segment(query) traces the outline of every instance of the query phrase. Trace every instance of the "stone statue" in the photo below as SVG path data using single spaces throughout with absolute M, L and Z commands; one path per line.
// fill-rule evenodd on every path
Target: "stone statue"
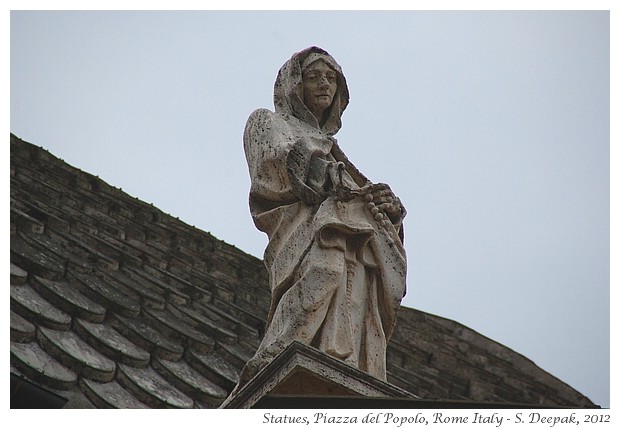
M 328 53 L 318 47 L 311 47 L 293 55 L 279 71 L 274 88 L 275 113 L 265 109 L 256 110 L 249 118 L 244 133 L 244 145 L 251 181 L 249 201 L 252 217 L 257 228 L 268 235 L 269 241 L 264 254 L 264 261 L 269 273 L 272 298 L 265 335 L 255 355 L 243 368 L 238 389 L 295 340 L 314 347 L 382 380 L 386 380 L 386 345 L 392 333 L 401 300 L 405 293 L 406 267 L 402 222 L 406 212 L 400 201 L 386 184 L 372 184 L 347 158 L 333 136 L 341 128 L 341 116 L 349 101 L 347 84 L 340 67 Z

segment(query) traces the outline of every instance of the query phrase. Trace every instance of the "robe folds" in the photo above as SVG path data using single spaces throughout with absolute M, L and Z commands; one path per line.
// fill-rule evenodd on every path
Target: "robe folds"
M 303 342 L 383 380 L 386 379 L 385 357 L 386 347 L 393 330 L 401 300 L 405 293 L 406 265 L 402 223 L 376 222 L 363 196 L 342 199 L 333 191 L 333 182 L 337 179 L 354 191 L 371 182 L 347 159 L 333 135 L 340 129 L 340 117 L 348 102 L 348 90 L 340 66 L 321 48 L 310 48 L 293 56 L 281 69 L 276 80 L 274 96 L 276 112 L 261 108 L 252 113 L 247 122 L 244 134 L 244 148 L 251 181 L 249 202 L 251 214 L 256 227 L 267 234 L 269 241 L 264 254 L 264 262 L 268 270 L 272 297 L 265 335 L 255 355 L 246 365 L 241 375 L 240 385 L 246 382 L 293 341 Z M 326 121 L 321 126 L 303 103 L 300 63 L 312 52 L 318 52 L 338 74 L 338 89 Z

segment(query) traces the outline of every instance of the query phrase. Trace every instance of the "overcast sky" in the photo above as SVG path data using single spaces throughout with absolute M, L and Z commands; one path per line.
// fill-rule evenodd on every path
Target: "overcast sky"
M 337 138 L 348 156 L 372 181 L 389 183 L 408 210 L 405 227 L 409 267 L 406 306 L 455 320 L 522 354 L 602 406 L 609 406 L 610 166 L 610 14 L 606 11 L 455 12 L 449 11 L 365 12 L 139 12 L 11 12 L 10 129 L 13 133 L 142 200 L 259 258 L 267 242 L 251 221 L 247 203 L 249 179 L 242 146 L 242 130 L 251 111 L 263 107 L 273 110 L 273 85 L 278 69 L 294 53 L 314 44 L 325 49 L 341 63 L 352 97 Z

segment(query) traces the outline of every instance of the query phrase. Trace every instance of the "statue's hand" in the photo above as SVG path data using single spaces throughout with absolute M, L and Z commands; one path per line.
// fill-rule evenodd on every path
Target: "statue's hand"
M 381 183 L 369 185 L 369 190 L 365 197 L 369 208 L 376 220 L 380 221 L 385 220 L 386 215 L 393 224 L 399 223 L 404 218 L 406 211 L 399 198 L 395 195 L 387 184 Z
M 335 194 L 339 200 L 347 201 L 354 198 L 349 187 L 344 184 L 342 176 L 345 170 L 345 166 L 343 162 L 331 162 L 328 168 L 328 174 L 332 189 Z

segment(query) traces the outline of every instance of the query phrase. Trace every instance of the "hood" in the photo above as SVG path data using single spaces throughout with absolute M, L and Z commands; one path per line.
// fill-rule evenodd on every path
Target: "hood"
M 337 82 L 338 86 L 337 91 L 331 106 L 328 118 L 320 129 L 328 135 L 335 135 L 341 127 L 341 116 L 349 101 L 349 93 L 345 78 L 339 65 L 326 51 L 317 47 L 311 47 L 293 55 L 280 69 L 274 87 L 274 103 L 276 112 L 284 115 L 288 114 L 319 128 L 319 123 L 304 103 L 303 98 L 302 67 L 301 65 L 310 54 L 319 54 L 338 74 Z

